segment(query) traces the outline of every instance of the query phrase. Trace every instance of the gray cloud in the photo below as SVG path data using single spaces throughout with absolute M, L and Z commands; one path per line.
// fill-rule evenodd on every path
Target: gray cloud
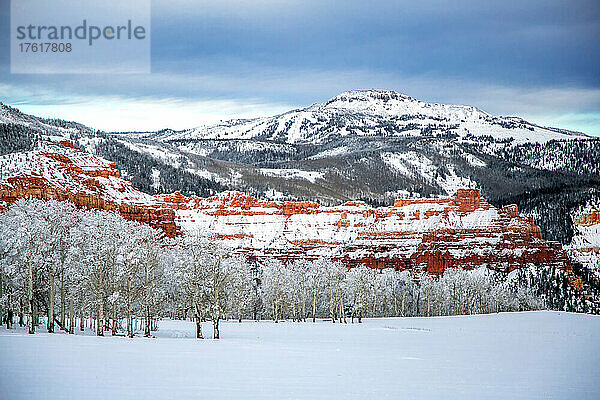
M 344 90 L 377 88 L 397 90 L 419 99 L 432 102 L 473 105 L 493 114 L 521 116 L 549 126 L 554 122 L 564 122 L 563 128 L 578 129 L 585 126 L 593 130 L 585 133 L 600 134 L 594 130 L 592 121 L 597 117 L 600 109 L 600 89 L 571 87 L 533 87 L 525 88 L 437 77 L 432 75 L 410 76 L 356 70 L 352 71 L 284 70 L 245 67 L 246 73 L 230 75 L 223 73 L 214 75 L 158 73 L 147 75 L 111 76 L 93 79 L 82 75 L 65 86 L 52 81 L 11 84 L 0 84 L 0 89 L 6 102 L 13 104 L 46 105 L 109 102 L 159 105 L 162 100 L 167 104 L 202 104 L 212 110 L 210 118 L 222 118 L 258 115 L 281 112 L 286 108 L 302 107 L 329 99 Z M 211 101 L 218 105 L 228 103 L 227 107 L 208 107 Z M 106 84 L 105 80 L 110 80 L 110 85 Z M 586 116 L 578 119 L 577 115 Z
M 600 6 L 597 1 L 575 0 L 567 3 L 556 0 L 459 1 L 433 0 L 420 2 L 347 0 L 342 3 L 317 0 L 291 1 L 274 0 L 232 1 L 153 0 L 152 43 L 153 73 L 145 75 L 9 75 L 6 61 L 0 67 L 0 100 L 13 104 L 54 106 L 58 105 L 99 104 L 104 101 L 133 105 L 150 104 L 154 107 L 193 103 L 211 110 L 209 103 L 230 105 L 222 108 L 223 117 L 281 111 L 283 107 L 299 107 L 326 100 L 344 90 L 367 88 L 394 89 L 426 101 L 471 104 L 494 114 L 523 116 L 539 123 L 600 134 L 598 121 L 600 80 Z M 6 28 L 6 11 L 0 6 L 0 31 Z M 0 46 L 8 45 L 0 36 Z M 194 107 L 183 107 L 193 114 Z

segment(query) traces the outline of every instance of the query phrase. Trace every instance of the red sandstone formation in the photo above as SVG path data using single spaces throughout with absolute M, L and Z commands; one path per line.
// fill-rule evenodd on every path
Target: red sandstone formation
M 11 177 L 0 182 L 0 202 L 11 203 L 20 198 L 30 197 L 44 199 L 69 200 L 81 207 L 118 211 L 127 219 L 147 223 L 164 231 L 167 236 L 175 237 L 181 228 L 206 230 L 216 239 L 247 253 L 253 259 L 276 257 L 286 260 L 332 257 L 344 261 L 348 267 L 366 265 L 372 268 L 421 269 L 433 274 L 441 274 L 445 269 L 453 267 L 469 269 L 484 265 L 500 270 L 510 271 L 528 264 L 551 264 L 569 270 L 570 264 L 560 244 L 542 240 L 540 230 L 529 217 L 520 217 L 515 205 L 497 209 L 484 200 L 477 189 L 460 189 L 454 197 L 433 199 L 398 199 L 392 207 L 372 208 L 356 200 L 334 207 L 325 207 L 313 202 L 284 202 L 260 200 L 240 193 L 228 192 L 208 198 L 186 197 L 178 193 L 153 197 L 138 191 L 128 182 L 120 178 L 115 164 L 73 148 L 69 141 L 60 146 L 48 143 Z
M 595 210 L 575 220 L 574 225 L 574 236 L 571 243 L 568 247 L 571 257 L 578 262 L 591 269 L 596 271 L 600 276 L 600 211 Z
M 169 237 L 177 236 L 179 229 L 174 222 L 175 216 L 173 209 L 161 206 L 151 196 L 143 194 L 132 187 L 130 183 L 119 178 L 119 173 L 114 162 L 108 162 L 92 155 L 75 150 L 69 141 L 63 141 L 63 148 L 49 144 L 45 145 L 56 152 L 43 151 L 36 154 L 32 164 L 24 164 L 17 174 L 0 182 L 0 203 L 11 204 L 20 198 L 54 199 L 59 201 L 68 200 L 81 207 L 119 212 L 125 219 L 146 223 L 162 230 Z
M 409 199 L 397 200 L 394 206 L 374 209 L 361 202 L 349 202 L 336 207 L 323 207 L 313 202 L 285 202 L 263 201 L 238 193 L 225 193 L 205 199 L 195 197 L 187 198 L 178 193 L 156 197 L 164 204 L 176 210 L 176 222 L 184 227 L 194 229 L 199 227 L 212 233 L 214 237 L 242 249 L 256 259 L 273 256 L 286 260 L 333 255 L 351 267 L 363 264 L 373 268 L 422 269 L 434 274 L 440 274 L 447 268 L 455 267 L 470 269 L 483 265 L 500 270 L 510 271 L 528 264 L 552 264 L 569 271 L 570 264 L 560 244 L 542 240 L 540 230 L 529 217 L 520 217 L 516 206 L 512 205 L 497 209 L 484 200 L 477 189 L 460 189 L 455 197 L 438 199 Z
M 600 211 L 596 210 L 592 211 L 592 212 L 577 219 L 576 218 L 575 224 L 581 226 L 590 226 L 600 224 Z

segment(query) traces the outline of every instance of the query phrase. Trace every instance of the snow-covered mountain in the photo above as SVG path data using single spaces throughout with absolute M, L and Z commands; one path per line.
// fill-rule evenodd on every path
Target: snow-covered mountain
M 498 140 L 513 140 L 517 143 L 532 142 L 546 142 L 550 140 L 565 140 L 585 137 L 584 134 L 552 128 L 544 128 L 515 117 L 497 117 L 471 106 L 438 104 L 420 101 L 395 91 L 361 90 L 344 92 L 324 103 L 315 104 L 303 109 L 294 110 L 275 116 L 246 120 L 236 119 L 215 125 L 205 126 L 183 131 L 165 131 L 147 136 L 160 141 L 202 139 L 259 139 L 287 143 L 303 143 L 320 144 L 336 138 L 348 136 L 395 136 L 406 137 L 428 135 L 426 136 L 455 135 L 459 137 L 476 136 L 490 136 Z
M 115 162 L 122 176 L 143 192 L 156 194 L 180 191 L 184 194 L 206 197 L 228 190 L 240 191 L 262 199 L 276 201 L 316 201 L 327 206 L 335 206 L 348 201 L 362 200 L 374 206 L 390 205 L 398 198 L 441 197 L 453 196 L 458 188 L 476 188 L 496 207 L 514 203 L 540 226 L 543 237 L 569 244 L 573 235 L 572 211 L 584 204 L 600 197 L 600 141 L 582 134 L 554 128 L 543 128 L 516 118 L 494 117 L 474 107 L 424 103 L 394 91 L 347 91 L 326 102 L 272 117 L 249 120 L 234 120 L 218 125 L 182 131 L 139 132 L 115 134 L 98 132 L 74 122 L 37 118 L 0 104 L 0 155 L 20 150 L 31 150 L 32 142 L 24 139 L 32 135 L 54 140 L 70 139 L 77 148 Z

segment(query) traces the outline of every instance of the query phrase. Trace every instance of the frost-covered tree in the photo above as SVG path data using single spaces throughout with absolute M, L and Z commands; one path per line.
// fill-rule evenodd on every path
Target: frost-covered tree
M 140 260 L 142 264 L 143 282 L 143 300 L 144 328 L 144 336 L 149 337 L 154 319 L 154 315 L 158 312 L 157 307 L 161 299 L 161 287 L 160 283 L 162 274 L 161 249 L 158 243 L 158 232 L 146 226 L 139 230 L 140 246 Z
M 244 302 L 248 292 L 249 275 L 237 270 L 247 268 L 245 261 L 240 256 L 231 255 L 227 249 L 199 233 L 191 233 L 182 238 L 178 244 L 179 263 L 181 270 L 177 277 L 181 281 L 190 303 L 196 320 L 196 338 L 202 338 L 201 321 L 205 318 L 211 320 L 213 324 L 213 338 L 218 339 L 220 335 L 219 326 L 220 321 L 232 310 L 240 311 L 244 306 L 233 301 L 233 297 Z
M 144 283 L 144 268 L 145 260 L 144 237 L 143 230 L 134 229 L 130 232 L 128 240 L 124 244 L 117 267 L 115 276 L 120 296 L 116 299 L 120 299 L 124 304 L 127 334 L 130 338 L 134 336 L 134 314 L 143 295 L 145 287 Z
M 228 283 L 229 301 L 228 308 L 234 317 L 240 322 L 245 315 L 251 310 L 254 300 L 255 287 L 254 280 L 254 274 L 251 266 L 243 256 L 237 256 L 228 261 L 231 265 L 231 277 Z
M 204 264 L 206 271 L 206 277 L 203 300 L 204 306 L 207 312 L 207 316 L 213 323 L 213 339 L 220 339 L 219 322 L 228 313 L 232 304 L 229 298 L 231 293 L 232 281 L 235 275 L 235 270 L 238 266 L 240 262 L 240 258 L 228 255 L 227 249 L 213 242 L 208 245 L 207 251 L 210 256 Z
M 288 280 L 290 285 L 290 299 L 291 303 L 293 320 L 298 322 L 306 320 L 307 310 L 306 310 L 310 287 L 310 278 L 309 274 L 311 267 L 311 263 L 305 260 L 297 260 L 287 266 L 287 269 L 289 276 Z
M 333 323 L 339 318 L 340 322 L 346 322 L 346 317 L 344 303 L 343 282 L 347 271 L 345 266 L 339 261 L 325 263 L 325 269 L 324 267 L 326 287 L 326 297 L 328 302 L 330 318 L 331 317 Z
M 44 207 L 49 209 L 42 213 L 42 219 L 41 223 L 47 227 L 47 235 L 48 245 L 46 270 L 48 290 L 48 315 L 47 329 L 49 333 L 54 331 L 55 286 L 55 280 L 58 275 L 60 282 L 60 322 L 61 328 L 67 330 L 66 318 L 67 306 L 66 294 L 70 275 L 68 270 L 71 259 L 72 235 L 74 230 L 79 223 L 80 214 L 72 203 L 50 201 L 45 203 Z M 72 306 L 70 314 L 71 315 L 69 332 L 72 332 Z
M 90 213 L 84 221 L 81 232 L 83 236 L 80 243 L 83 249 L 84 267 L 83 273 L 91 293 L 93 293 L 96 312 L 96 333 L 100 336 L 104 336 L 104 331 L 109 329 L 107 303 L 108 299 L 117 290 L 115 285 L 120 259 L 120 250 L 124 243 L 123 237 L 125 232 L 121 229 L 121 222 L 115 214 L 96 211 Z
M 203 338 L 201 322 L 205 315 L 203 299 L 205 283 L 207 278 L 205 269 L 203 265 L 207 260 L 209 256 L 206 250 L 208 239 L 199 232 L 194 232 L 186 235 L 178 241 L 175 251 L 178 262 L 178 267 L 173 273 L 173 278 L 181 283 L 181 287 L 185 295 L 185 300 L 188 304 L 196 324 L 196 338 Z
M 13 275 L 19 281 L 25 283 L 26 300 L 28 319 L 28 330 L 30 334 L 34 334 L 38 319 L 38 301 L 43 295 L 44 290 L 43 285 L 44 279 L 43 275 L 47 270 L 49 261 L 46 257 L 50 251 L 49 240 L 49 227 L 43 221 L 45 203 L 41 201 L 33 201 L 19 200 L 2 216 L 2 233 L 5 237 L 2 241 L 7 249 L 5 263 L 7 270 L 7 276 Z
M 274 258 L 270 258 L 265 261 L 262 266 L 262 287 L 263 297 L 273 320 L 277 323 L 280 319 L 284 317 L 284 313 L 289 300 L 290 284 L 290 277 L 286 270 L 285 265 L 280 261 Z
M 370 284 L 371 271 L 368 271 L 365 266 L 360 266 L 350 270 L 347 274 L 345 279 L 344 286 L 347 296 L 347 301 L 351 308 L 351 321 L 354 322 L 354 318 L 357 317 L 359 324 L 361 321 L 368 303 Z
M 308 266 L 307 277 L 307 285 L 308 287 L 311 305 L 311 311 L 312 321 L 315 322 L 319 304 L 322 298 L 322 294 L 325 283 L 325 265 L 327 261 L 324 257 L 311 262 Z

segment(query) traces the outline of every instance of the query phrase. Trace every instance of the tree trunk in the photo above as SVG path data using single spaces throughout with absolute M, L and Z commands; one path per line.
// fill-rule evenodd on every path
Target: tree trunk
M 33 295 L 33 266 L 30 262 L 28 272 L 28 295 L 29 315 L 29 319 L 28 323 L 29 327 L 28 334 L 35 334 L 34 304 Z
M 131 338 L 135 337 L 134 336 L 133 322 L 133 318 L 131 310 L 131 308 L 129 308 L 128 311 L 127 323 L 128 335 Z
M 427 299 L 427 316 L 429 317 L 431 316 L 429 310 L 430 312 L 429 301 L 429 289 L 428 287 L 426 291 Z
M 134 335 L 133 322 L 132 310 L 131 297 L 131 281 L 128 276 L 127 283 L 127 324 L 128 336 L 132 339 Z
M 427 317 L 429 317 L 431 316 L 430 311 L 430 292 L 429 287 L 426 292 L 427 296 Z
M 457 315 L 456 304 L 456 286 L 454 282 L 453 286 L 452 297 L 452 315 Z
M 346 318 L 346 314 L 344 309 L 343 298 L 341 292 L 339 298 L 340 313 L 342 317 L 341 318 L 343 317 L 343 323 L 347 323 Z M 342 319 L 340 319 L 340 323 L 342 320 Z
M 332 321 L 332 323 L 335 323 L 336 316 L 335 315 L 335 308 L 334 304 L 335 300 L 333 298 L 333 290 L 330 283 L 329 294 L 329 302 L 330 314 Z
M 80 328 L 79 326 L 80 331 L 84 331 L 85 327 L 85 321 L 84 312 L 85 311 L 81 310 L 80 319 Z
M 147 304 L 146 306 L 145 325 L 145 331 L 144 336 L 146 337 L 150 337 L 150 322 L 151 324 L 150 317 L 150 308 Z
M 213 320 L 213 339 L 219 339 L 219 319 L 218 317 L 214 319 Z
M 104 303 L 102 298 L 100 298 L 98 308 L 98 314 L 96 328 L 97 336 L 104 336 Z
M 301 317 L 302 321 L 305 322 L 306 322 L 306 301 L 307 293 L 306 286 L 306 282 L 303 282 L 302 300 Z
M 60 290 L 61 302 L 61 313 L 60 317 L 61 325 L 65 326 L 66 301 L 66 299 L 65 301 L 66 293 L 64 282 L 64 271 L 65 270 L 61 271 L 61 286 Z
M 112 336 L 115 336 L 117 332 L 117 321 L 116 304 L 116 300 L 113 304 L 112 326 L 112 333 L 111 331 Z
M 69 322 L 70 320 L 69 327 L 69 334 L 74 334 L 74 326 L 75 322 L 74 309 L 73 299 L 72 296 L 70 300 L 69 315 Z
M 377 296 L 377 292 L 378 291 L 374 290 L 374 297 L 372 311 L 372 315 L 370 316 L 374 317 L 376 316 L 376 312 L 377 302 L 378 301 Z
M 39 306 L 37 302 L 35 300 L 33 303 L 34 317 L 34 321 L 35 327 L 39 326 L 40 322 L 39 321 Z
M 297 305 L 295 301 L 294 302 L 292 308 L 292 320 L 293 322 L 297 322 Z
M 201 322 L 201 318 L 200 315 L 196 315 L 196 338 L 201 339 L 203 339 Z
M 316 288 L 313 292 L 312 312 L 312 319 L 313 323 L 316 322 L 316 296 L 317 298 Z
M 406 294 L 404 290 L 403 292 L 401 306 L 401 314 L 403 318 L 405 315 L 405 300 Z
M 144 337 L 150 337 L 150 308 L 149 303 L 150 299 L 149 276 L 148 263 L 146 263 L 144 268 L 145 272 L 145 285 L 146 289 L 145 300 L 145 328 Z

